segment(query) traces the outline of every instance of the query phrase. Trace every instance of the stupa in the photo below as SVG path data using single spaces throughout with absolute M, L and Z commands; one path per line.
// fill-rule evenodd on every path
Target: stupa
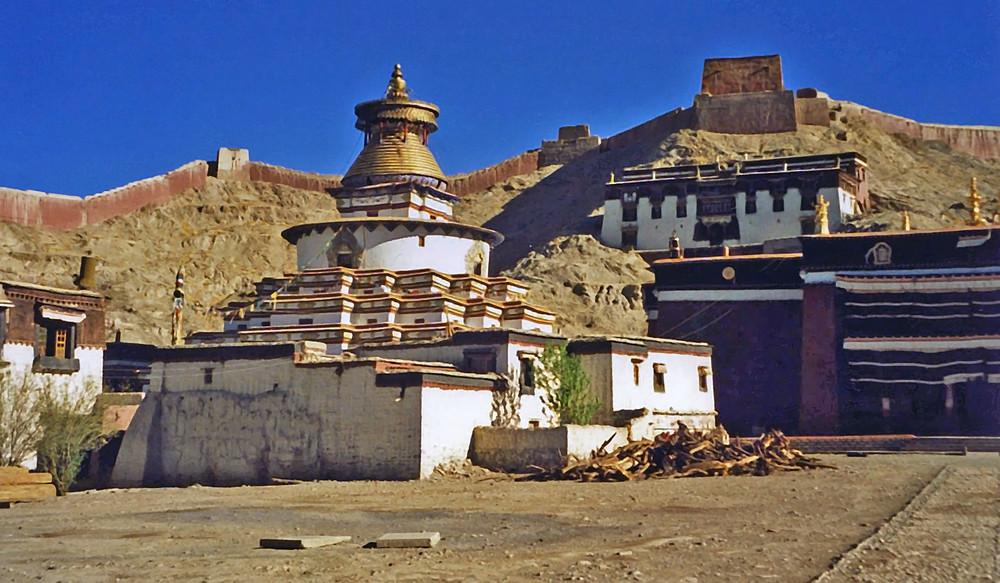
M 510 278 L 489 276 L 490 251 L 504 238 L 497 231 L 453 221 L 453 206 L 458 198 L 448 192 L 446 179 L 428 147 L 428 136 L 437 130 L 438 107 L 433 104 L 411 99 L 400 66 L 396 65 L 384 97 L 356 105 L 357 128 L 365 134 L 365 146 L 344 176 L 340 188 L 332 191 L 342 218 L 333 221 L 297 225 L 283 231 L 282 236 L 297 247 L 297 271 L 278 278 L 265 278 L 256 284 L 256 300 L 228 305 L 223 333 L 196 333 L 188 337 L 188 343 L 318 341 L 327 344 L 327 354 L 335 354 L 364 343 L 434 339 L 462 330 L 493 328 L 553 332 L 555 314 L 528 302 L 526 285 Z

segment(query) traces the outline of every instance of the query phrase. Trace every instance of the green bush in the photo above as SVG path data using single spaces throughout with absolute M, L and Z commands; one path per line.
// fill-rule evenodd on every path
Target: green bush
M 601 401 L 589 392 L 590 379 L 583 368 L 581 358 L 568 353 L 565 346 L 551 344 L 546 346 L 537 360 L 535 382 L 544 392 L 542 399 L 546 406 L 553 411 L 561 425 L 574 424 L 584 425 L 589 424 L 602 405 Z
M 76 479 L 85 454 L 89 451 L 101 445 L 104 440 L 101 430 L 101 418 L 84 409 L 83 400 L 72 400 L 68 396 L 49 390 L 41 396 L 39 407 L 39 425 L 41 429 L 41 436 L 36 446 L 39 469 L 50 472 L 59 495 L 64 495 Z

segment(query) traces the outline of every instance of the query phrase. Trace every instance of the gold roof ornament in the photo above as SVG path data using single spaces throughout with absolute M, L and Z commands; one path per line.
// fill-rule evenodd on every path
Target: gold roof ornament
M 409 99 L 408 95 L 409 91 L 406 88 L 406 83 L 402 76 L 401 65 L 397 63 L 394 68 L 392 75 L 387 87 L 386 96 L 387 99 Z
M 615 176 L 614 172 L 611 172 L 610 174 L 609 183 L 613 184 L 614 182 L 615 184 Z
M 976 177 L 972 177 L 970 183 L 970 191 L 968 201 L 970 209 L 970 216 L 967 224 L 970 226 L 977 226 L 985 224 L 985 220 L 981 217 L 981 197 L 978 192 L 977 185 L 977 181 Z
M 416 180 L 441 189 L 446 188 L 445 177 L 428 147 L 428 136 L 437 130 L 438 107 L 433 104 L 409 98 L 409 90 L 401 72 L 401 66 L 396 64 L 383 98 L 358 104 L 355 108 L 357 119 L 355 127 L 365 134 L 365 146 L 343 177 L 342 184 L 346 187 L 352 187 Z
M 828 208 L 829 210 L 829 204 L 822 195 L 818 195 L 817 202 L 814 206 L 816 225 L 816 234 L 830 234 Z
M 668 250 L 668 258 L 683 259 L 684 255 L 684 251 L 679 237 L 676 230 L 673 231 L 669 239 Z
M 904 210 L 902 217 L 902 231 L 910 231 L 911 227 L 910 218 L 908 212 Z

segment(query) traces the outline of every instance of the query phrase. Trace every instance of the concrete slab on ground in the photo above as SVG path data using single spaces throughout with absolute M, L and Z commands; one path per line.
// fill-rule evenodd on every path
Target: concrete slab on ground
M 435 546 L 440 540 L 440 534 L 437 532 L 419 532 L 417 533 L 389 533 L 384 535 L 376 540 L 376 548 L 430 548 Z
M 350 536 L 318 536 L 306 536 L 283 538 L 264 538 L 260 539 L 260 547 L 272 549 L 293 550 L 306 549 L 334 545 L 350 541 Z

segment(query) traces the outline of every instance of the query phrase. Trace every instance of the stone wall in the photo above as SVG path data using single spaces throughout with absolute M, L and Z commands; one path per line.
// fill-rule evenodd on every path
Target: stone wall
M 573 457 L 584 459 L 610 438 L 614 438 L 608 446 L 607 452 L 629 442 L 627 428 L 602 425 L 566 425 L 557 427 L 524 429 L 515 428 L 476 427 L 473 432 L 469 458 L 475 464 L 495 471 L 516 472 L 527 471 L 529 465 L 547 468 L 563 467 Z
M 843 114 L 849 116 L 856 116 L 874 123 L 888 132 L 903 134 L 917 139 L 941 141 L 957 151 L 989 159 L 1000 160 L 1000 127 L 984 126 L 960 126 L 919 122 L 903 117 L 883 112 L 850 102 L 838 101 L 835 104 L 840 106 Z
M 539 168 L 539 150 L 529 150 L 529 151 L 496 164 L 470 173 L 448 177 L 449 192 L 456 195 L 460 196 L 484 190 L 495 184 L 516 176 L 528 174 Z
M 114 217 L 130 213 L 146 205 L 162 203 L 190 188 L 196 188 L 205 184 L 208 174 L 208 163 L 204 161 L 194 161 L 166 174 L 134 182 L 108 191 L 85 197 L 79 197 L 33 191 L 24 191 L 0 187 L 0 221 L 17 223 L 26 226 L 65 230 L 78 228 L 98 223 Z
M 247 150 L 221 148 L 216 162 L 194 161 L 165 174 L 141 180 L 104 192 L 84 197 L 12 189 L 0 187 L 0 221 L 17 223 L 26 226 L 59 230 L 68 230 L 96 224 L 118 216 L 126 215 L 147 205 L 164 203 L 189 189 L 203 186 L 210 175 L 229 180 L 268 182 L 316 192 L 327 192 L 340 186 L 340 178 L 299 171 L 248 160 Z M 537 163 L 537 153 L 529 169 L 521 174 L 534 170 Z
M 576 126 L 564 126 L 559 129 L 558 139 L 553 141 L 549 140 L 543 141 L 539 155 L 538 166 L 542 167 L 550 165 L 564 165 L 586 152 L 600 146 L 601 137 L 590 135 L 589 125 L 578 125 Z
M 797 130 L 795 100 L 792 90 L 761 92 L 713 96 L 704 94 L 695 96 L 694 105 L 695 116 L 694 129 L 727 134 L 749 134 L 772 133 L 793 131 Z
M 778 91 L 784 91 L 780 55 L 768 55 L 737 58 L 728 58 L 706 59 L 704 64 L 701 93 L 711 95 L 723 95 Z

